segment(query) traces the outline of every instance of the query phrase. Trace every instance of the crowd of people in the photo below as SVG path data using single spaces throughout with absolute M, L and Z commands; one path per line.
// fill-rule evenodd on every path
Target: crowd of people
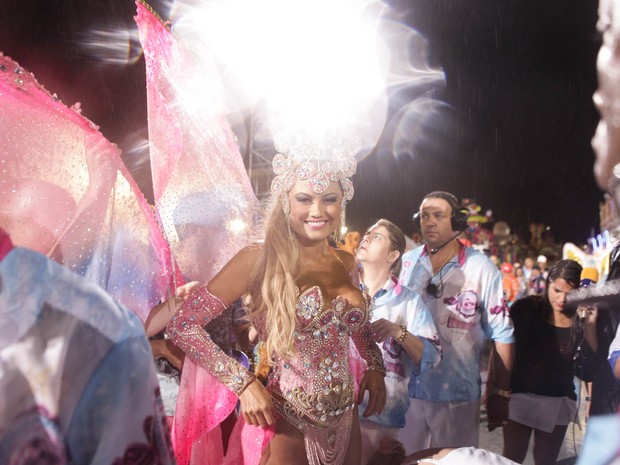
M 514 263 L 506 262 L 499 263 L 499 268 L 502 274 L 502 283 L 508 305 L 512 305 L 516 300 L 529 295 L 540 295 L 544 294 L 546 287 L 546 281 L 548 274 L 546 267 L 547 263 L 547 257 L 543 255 L 539 255 L 536 260 L 537 262 L 535 265 L 533 258 L 529 257 L 525 258 L 522 265 L 520 261 L 515 261 Z
M 94 283 L 39 253 L 15 245 L 0 223 L 0 382 L 11 396 L 0 403 L 0 463 L 268 464 L 350 465 L 371 464 L 472 464 L 507 465 L 524 462 L 533 435 L 533 460 L 536 465 L 555 464 L 569 423 L 575 421 L 579 394 L 574 377 L 586 382 L 590 416 L 618 411 L 620 364 L 619 312 L 611 305 L 568 305 L 567 295 L 583 285 L 582 266 L 575 261 L 528 257 L 521 263 L 496 263 L 461 240 L 468 218 L 455 194 L 438 190 L 426 194 L 411 214 L 422 244 L 407 251 L 404 231 L 388 219 L 379 219 L 362 234 L 340 241 L 347 203 L 354 197 L 355 152 L 318 142 L 308 134 L 299 146 L 282 147 L 274 159 L 274 176 L 261 239 L 244 246 L 206 282 L 189 281 L 176 287 L 174 295 L 152 306 L 143 322 Z M 619 109 L 620 59 L 604 48 L 620 42 L 620 3 L 602 0 L 600 27 L 606 36 L 599 62 L 601 87 L 595 98 L 604 124 Z M 606 127 L 596 132 L 597 174 L 606 187 L 613 167 L 620 161 L 620 130 Z M 486 409 L 489 431 L 502 427 L 504 448 L 501 455 L 479 448 L 480 408 Z M 612 254 L 609 279 L 615 279 L 620 269 L 619 245 Z M 490 348 L 488 376 L 483 384 L 481 362 L 486 349 Z M 182 433 L 170 436 L 171 416 Z M 616 436 L 611 459 L 620 457 Z M 180 398 L 178 393 L 190 389 L 195 396 Z
M 351 255 L 336 248 L 332 235 L 338 229 L 347 183 L 339 181 L 317 187 L 298 178 L 288 191 L 279 188 L 276 178 L 269 230 L 282 236 L 276 243 L 297 246 L 297 262 L 289 266 L 299 274 L 301 263 L 310 270 L 306 278 L 293 277 L 294 290 L 265 289 L 251 297 L 253 303 L 265 298 L 261 292 L 283 295 L 293 291 L 296 325 L 293 335 L 296 348 L 279 354 L 271 347 L 266 391 L 253 375 L 222 353 L 202 328 L 244 294 L 266 280 L 262 273 L 254 285 L 249 270 L 255 270 L 271 240 L 243 249 L 213 280 L 176 308 L 168 329 L 172 341 L 239 396 L 243 423 L 273 428 L 273 437 L 265 448 L 260 463 L 284 463 L 290 451 L 298 451 L 313 463 L 404 463 L 426 457 L 429 463 L 523 463 L 533 433 L 535 463 L 540 465 L 555 462 L 569 423 L 576 421 L 577 393 L 573 380 L 577 374 L 586 380 L 583 366 L 597 359 L 581 355 L 607 352 L 611 343 L 598 347 L 597 307 L 569 307 L 565 295 L 580 286 L 582 267 L 573 260 L 559 260 L 547 270 L 545 257 L 525 259 L 523 267 L 499 265 L 458 239 L 468 223 L 455 195 L 440 191 L 427 194 L 413 217 L 425 243 L 407 252 L 404 232 L 393 223 L 383 218 L 367 229 Z M 346 341 L 329 332 L 329 326 L 304 325 L 320 321 L 324 311 L 334 312 L 341 301 L 339 313 L 348 314 L 353 296 L 342 298 L 347 282 L 355 283 L 367 302 L 355 308 L 365 325 L 342 333 L 344 321 L 330 314 L 330 325 L 338 320 L 339 334 L 350 334 L 361 357 L 350 357 Z M 485 402 L 490 430 L 503 427 L 504 446 L 503 457 L 478 448 L 481 402 Z M 258 330 L 258 337 L 268 347 L 270 328 L 278 327 L 277 317 L 262 313 L 252 304 L 247 306 L 249 319 Z M 533 280 L 544 277 L 542 285 L 530 286 L 519 296 L 520 285 L 506 288 L 506 274 L 515 277 L 519 268 Z M 484 394 L 480 376 L 480 360 L 487 342 L 492 344 L 490 370 Z M 361 379 L 357 408 L 341 403 L 343 391 L 352 403 L 355 381 L 348 378 L 349 369 Z M 326 403 L 351 414 L 342 430 L 342 417 L 327 410 Z M 323 288 L 336 289 L 327 308 Z M 334 416 L 335 422 L 321 424 L 322 412 Z M 228 296 L 232 275 L 239 290 Z M 304 404 L 298 395 L 309 387 L 316 390 L 311 394 L 303 393 Z M 318 374 L 304 369 L 318 362 Z M 268 281 L 272 288 L 278 280 L 273 275 Z M 340 446 L 338 455 L 329 434 Z M 335 398 L 333 381 L 341 388 Z M 317 399 L 322 391 L 321 401 L 313 405 L 309 399 Z M 510 303 L 508 297 L 513 288 L 516 294 Z M 606 411 L 615 411 L 617 402 Z M 333 363 L 336 358 L 348 363 Z

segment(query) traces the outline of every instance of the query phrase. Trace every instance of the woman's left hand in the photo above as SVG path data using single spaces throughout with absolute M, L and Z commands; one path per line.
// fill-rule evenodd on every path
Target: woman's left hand
M 495 428 L 503 426 L 507 423 L 509 416 L 509 401 L 507 398 L 491 393 L 487 393 L 486 401 L 487 407 L 488 430 L 492 432 Z
M 373 335 L 375 342 L 379 343 L 383 342 L 390 337 L 396 339 L 402 335 L 402 328 L 397 324 L 383 318 L 381 318 L 371 323 L 371 327 Z
M 596 305 L 592 306 L 581 306 L 577 308 L 577 315 L 583 321 L 584 335 L 587 344 L 595 354 L 598 350 L 598 338 L 596 324 L 598 313 L 598 309 Z
M 577 308 L 577 313 L 579 317 L 583 319 L 585 324 L 592 324 L 596 322 L 598 315 L 598 309 L 596 305 L 592 306 L 581 306 Z
M 375 414 L 380 414 L 385 406 L 386 400 L 386 391 L 383 373 L 376 370 L 368 370 L 365 373 L 360 384 L 357 403 L 361 404 L 363 400 L 365 391 L 369 391 L 369 400 L 368 405 L 363 414 L 364 417 L 369 417 Z

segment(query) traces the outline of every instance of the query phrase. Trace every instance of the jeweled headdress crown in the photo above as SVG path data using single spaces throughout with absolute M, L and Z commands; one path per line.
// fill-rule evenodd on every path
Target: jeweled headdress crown
M 359 150 L 361 146 L 360 138 L 348 130 L 325 131 L 319 134 L 283 133 L 278 133 L 274 139 L 275 148 L 279 152 L 273 159 L 273 169 L 276 176 L 273 180 L 271 186 L 272 193 L 277 196 L 290 191 L 297 180 L 307 181 L 314 193 L 321 194 L 326 190 L 330 182 L 340 182 L 344 195 L 344 201 L 352 200 L 354 193 L 353 184 L 349 178 L 355 173 L 357 164 L 354 156 Z

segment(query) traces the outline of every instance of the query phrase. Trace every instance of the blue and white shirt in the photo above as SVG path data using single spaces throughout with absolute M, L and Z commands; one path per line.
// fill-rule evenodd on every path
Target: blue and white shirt
M 441 358 L 441 353 L 437 331 L 431 316 L 419 295 L 407 287 L 400 285 L 395 277 L 389 279 L 373 298 L 374 307 L 371 321 L 376 321 L 382 318 L 400 325 L 405 325 L 408 331 L 421 339 L 424 346 L 420 365 L 415 365 L 402 346 L 392 338 L 389 338 L 380 345 L 386 370 L 385 382 L 386 386 L 386 404 L 381 415 L 374 415 L 366 419 L 360 414 L 360 419 L 374 422 L 384 426 L 401 428 L 405 426 L 405 415 L 409 407 L 408 383 L 412 373 L 418 374 L 423 373 L 437 366 Z M 367 399 L 359 406 L 361 414 L 367 408 Z
M 487 339 L 502 343 L 514 343 L 513 326 L 508 313 L 508 307 L 504 297 L 500 272 L 484 255 L 464 245 L 458 255 L 454 257 L 437 273 L 433 274 L 431 261 L 424 245 L 404 254 L 400 281 L 420 294 L 432 316 L 439 335 L 443 356 L 442 360 L 436 368 L 428 372 L 412 376 L 409 385 L 409 393 L 411 397 L 424 400 L 462 402 L 477 400 L 481 396 L 479 366 L 481 351 Z M 430 282 L 436 285 L 440 294 L 437 298 L 425 291 Z
M 613 374 L 616 361 L 620 358 L 620 328 L 616 333 L 615 337 L 610 346 L 608 354 L 608 361 L 611 368 Z
M 139 318 L 117 303 L 98 286 L 38 253 L 23 248 L 15 248 L 0 261 L 0 391 L 4 397 L 0 419 L 0 463 L 23 462 L 26 458 L 45 455 L 51 463 L 99 464 L 150 462 L 165 465 L 173 465 L 175 461 L 160 396 L 150 347 Z

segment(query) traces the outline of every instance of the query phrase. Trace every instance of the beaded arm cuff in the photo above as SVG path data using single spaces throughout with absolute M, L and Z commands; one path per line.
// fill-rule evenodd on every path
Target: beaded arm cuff
M 241 365 L 222 351 L 211 339 L 203 327 L 226 309 L 226 305 L 222 301 L 207 290 L 206 286 L 202 286 L 183 302 L 182 306 L 167 326 L 166 333 L 172 342 L 185 352 L 187 357 L 212 374 L 230 390 L 239 396 L 243 391 L 256 377 Z
M 377 371 L 384 374 L 386 373 L 382 354 L 378 346 L 375 342 L 370 327 L 370 323 L 367 322 L 358 329 L 352 332 L 351 336 L 361 357 L 367 362 L 367 371 Z M 371 305 L 367 300 L 367 306 Z
M 367 371 L 377 371 L 385 374 L 386 372 L 381 351 L 373 339 L 369 324 L 367 323 L 358 330 L 352 333 L 351 336 L 361 356 L 367 362 Z

